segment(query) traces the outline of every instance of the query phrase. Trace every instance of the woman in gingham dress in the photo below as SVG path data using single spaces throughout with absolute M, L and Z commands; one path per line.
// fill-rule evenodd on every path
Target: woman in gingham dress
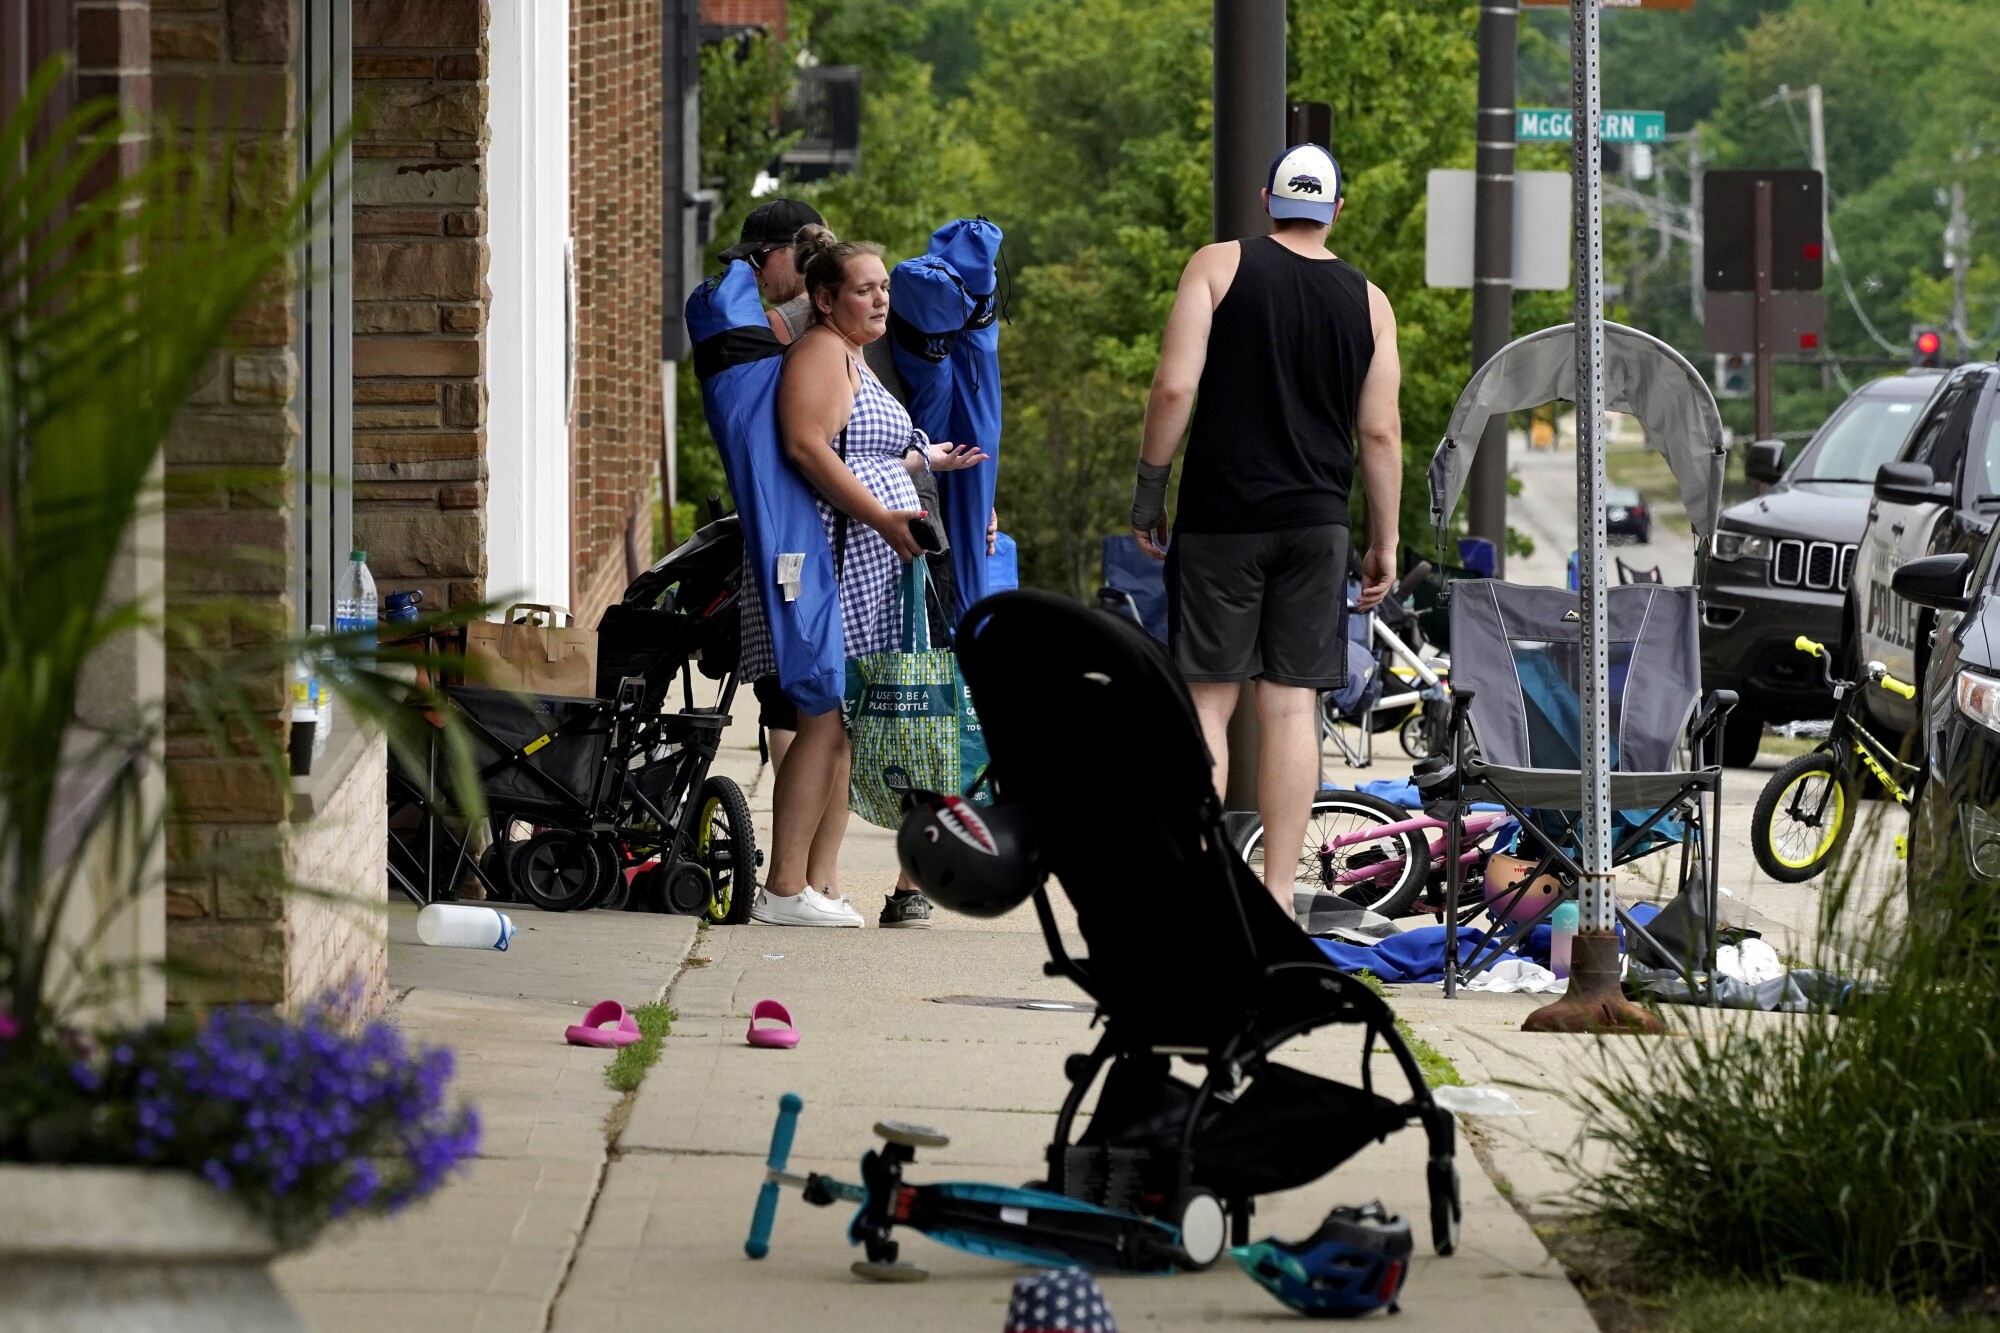
M 779 388 L 779 425 L 787 457 L 819 495 L 818 508 L 838 565 L 844 652 L 850 658 L 895 647 L 900 637 L 900 579 L 904 564 L 922 552 L 910 522 L 921 517 L 908 468 L 971 466 L 986 457 L 975 450 L 932 444 L 863 363 L 859 349 L 887 331 L 888 277 L 878 245 L 839 242 L 824 226 L 807 226 L 798 233 L 795 259 L 813 306 L 814 323 L 788 350 Z M 862 918 L 849 902 L 819 892 L 838 881 L 838 856 L 847 818 L 850 753 L 840 709 L 800 716 L 797 736 L 778 772 L 773 797 L 772 851 L 763 888 L 752 904 L 751 919 L 771 924 L 859 927 Z M 753 591 L 746 596 L 740 676 L 754 680 L 776 669 L 767 626 Z

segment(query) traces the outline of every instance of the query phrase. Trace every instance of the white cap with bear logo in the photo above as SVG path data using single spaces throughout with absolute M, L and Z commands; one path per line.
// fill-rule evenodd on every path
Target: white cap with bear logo
M 1339 166 L 1328 150 L 1317 144 L 1305 143 L 1290 147 L 1273 162 L 1268 181 L 1268 213 L 1274 219 L 1307 219 L 1324 225 L 1332 222 L 1342 186 Z

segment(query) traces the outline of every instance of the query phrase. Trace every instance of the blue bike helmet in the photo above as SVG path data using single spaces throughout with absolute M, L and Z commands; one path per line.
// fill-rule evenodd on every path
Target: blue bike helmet
M 1309 1316 L 1349 1317 L 1394 1307 L 1408 1271 L 1413 1248 L 1411 1228 L 1403 1217 L 1389 1215 L 1380 1202 L 1360 1207 L 1335 1207 L 1315 1234 L 1303 1241 L 1288 1244 L 1273 1237 L 1230 1250 L 1241 1268 L 1285 1305 Z

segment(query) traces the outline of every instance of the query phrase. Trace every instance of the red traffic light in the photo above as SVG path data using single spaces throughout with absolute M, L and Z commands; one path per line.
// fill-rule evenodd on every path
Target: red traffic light
M 1923 330 L 1917 334 L 1915 342 L 1916 349 L 1919 354 L 1927 357 L 1937 355 L 1941 350 L 1942 342 L 1940 334 L 1934 330 Z

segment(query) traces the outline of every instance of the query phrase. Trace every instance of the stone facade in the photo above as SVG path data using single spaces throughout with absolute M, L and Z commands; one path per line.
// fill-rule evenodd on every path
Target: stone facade
M 578 623 L 595 626 L 604 606 L 618 596 L 637 566 L 651 563 L 651 516 L 662 454 L 661 292 L 662 182 L 661 170 L 662 20 L 660 0 L 576 0 L 571 9 L 571 218 L 576 254 L 577 360 L 572 492 L 573 596 Z
M 382 830 L 386 800 L 386 743 L 377 737 L 367 742 L 351 771 L 314 810 L 312 819 L 294 823 L 286 848 L 293 882 L 311 892 L 293 899 L 287 918 L 287 994 L 294 997 L 315 995 L 347 985 L 357 986 L 363 1013 L 376 1014 L 388 1003 L 387 918 L 381 910 L 387 882 L 387 842 Z
M 213 355 L 166 441 L 164 460 L 172 501 L 166 515 L 166 578 L 169 615 L 225 598 L 232 604 L 231 632 L 242 645 L 291 631 L 292 488 L 272 483 L 215 484 L 218 469 L 233 468 L 279 476 L 291 466 L 301 429 L 294 409 L 296 309 L 290 274 L 236 319 L 236 346 Z M 288 820 L 288 798 L 246 735 L 222 746 L 185 721 L 169 731 L 168 774 L 178 820 L 169 842 L 166 901 L 168 961 L 185 976 L 170 988 L 170 999 L 233 998 L 272 1003 L 285 1002 L 285 905 L 271 894 L 241 890 L 272 883 L 282 875 L 281 832 Z M 291 58 L 297 17 L 285 0 L 264 4 L 157 0 L 151 26 L 151 80 L 156 108 L 182 127 L 205 122 L 236 138 L 236 164 L 249 165 L 257 154 L 282 153 L 298 122 Z M 275 665 L 245 684 L 275 737 L 283 723 L 288 680 Z M 275 23 L 283 42 L 232 40 L 239 19 L 263 32 Z
M 229 1000 L 292 1006 L 358 977 L 367 1013 L 386 1001 L 386 941 L 376 912 L 383 891 L 385 754 L 381 741 L 352 741 L 339 781 L 322 781 L 309 814 L 273 776 L 247 735 L 221 745 L 185 724 L 170 731 L 166 755 L 176 818 L 166 865 L 167 957 L 177 974 L 168 994 L 171 1001 Z M 233 345 L 213 356 L 166 442 L 165 465 L 172 497 L 164 524 L 169 611 L 226 598 L 231 604 L 230 631 L 241 646 L 293 630 L 293 489 L 284 479 L 300 440 L 300 376 L 293 345 L 299 320 L 298 274 L 284 273 L 235 321 Z M 239 168 L 269 153 L 288 154 L 300 121 L 294 62 L 301 38 L 299 0 L 153 0 L 147 34 L 154 103 L 182 126 L 206 122 L 231 135 Z M 285 734 L 288 682 L 282 667 L 244 683 L 277 739 Z M 372 908 L 359 916 L 276 887 L 288 880 L 319 890 L 354 894 Z M 79 4 L 79 52 L 87 55 L 92 11 L 118 8 L 122 35 L 132 6 L 85 3 Z M 219 467 L 269 474 L 216 484 Z
M 486 10 L 481 0 L 354 0 L 352 21 L 354 105 L 360 127 L 353 149 L 353 215 L 355 539 L 366 550 L 381 593 L 421 587 L 429 608 L 478 601 L 485 595 L 486 392 L 484 331 L 488 314 L 486 223 Z

